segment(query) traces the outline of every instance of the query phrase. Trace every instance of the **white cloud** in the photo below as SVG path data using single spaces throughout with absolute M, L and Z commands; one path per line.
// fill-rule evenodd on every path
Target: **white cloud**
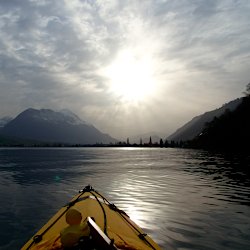
M 69 108 L 104 131 L 116 136 L 151 130 L 159 130 L 168 134 L 178 126 L 199 113 L 215 108 L 232 99 L 240 96 L 249 80 L 250 52 L 250 2 L 242 0 L 236 1 L 159 1 L 148 0 L 144 1 L 108 1 L 104 0 L 90 1 L 73 0 L 69 1 L 18 1 L 10 0 L 0 2 L 0 116 L 9 114 L 14 115 L 28 107 Z M 134 104 L 125 105 L 118 96 L 110 91 L 109 79 L 100 72 L 114 63 L 122 51 L 129 51 L 138 63 L 146 59 L 150 62 L 156 92 L 146 99 Z

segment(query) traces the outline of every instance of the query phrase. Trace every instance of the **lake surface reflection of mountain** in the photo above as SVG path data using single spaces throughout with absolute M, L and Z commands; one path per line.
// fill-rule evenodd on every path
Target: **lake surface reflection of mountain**
M 112 202 L 125 211 L 164 249 L 200 249 L 207 250 L 242 249 L 250 249 L 250 177 L 246 171 L 249 167 L 249 159 L 226 157 L 222 155 L 208 153 L 204 151 L 179 149 L 139 148 L 33 148 L 29 149 L 15 148 L 8 149 L 0 148 L 0 196 L 1 200 L 0 213 L 1 232 L 0 237 L 0 249 L 5 250 L 19 249 L 46 221 L 80 189 L 89 184 L 105 195 Z

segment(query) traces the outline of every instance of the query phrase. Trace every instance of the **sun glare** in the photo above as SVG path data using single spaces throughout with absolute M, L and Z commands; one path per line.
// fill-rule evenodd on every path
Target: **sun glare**
M 137 102 L 142 101 L 151 95 L 153 91 L 154 87 L 152 65 L 151 59 L 145 56 L 141 56 L 134 54 L 129 50 L 125 50 L 120 52 L 117 57 L 112 64 L 105 69 L 105 74 L 109 80 L 109 87 L 111 91 L 119 97 L 120 97 L 122 101 L 129 102 Z

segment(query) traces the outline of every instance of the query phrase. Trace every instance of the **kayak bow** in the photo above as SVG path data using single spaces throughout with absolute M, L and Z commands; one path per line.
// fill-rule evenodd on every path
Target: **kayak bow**
M 121 210 L 111 203 L 97 191 L 89 185 L 82 190 L 67 204 L 58 211 L 20 250 L 41 250 L 84 249 L 115 249 L 146 250 L 160 250 L 160 248 L 139 226 L 135 224 L 123 210 Z

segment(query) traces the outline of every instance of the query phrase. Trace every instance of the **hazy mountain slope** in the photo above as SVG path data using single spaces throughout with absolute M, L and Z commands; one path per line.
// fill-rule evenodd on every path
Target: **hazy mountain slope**
M 207 112 L 203 114 L 193 118 L 193 119 L 180 128 L 175 131 L 172 135 L 168 136 L 168 140 L 180 141 L 184 141 L 193 139 L 196 136 L 200 134 L 203 129 L 206 123 L 212 121 L 214 117 L 218 117 L 221 115 L 228 109 L 232 111 L 235 110 L 242 101 L 242 97 L 232 101 L 215 110 Z
M 0 118 L 0 130 L 2 128 L 14 118 L 12 118 L 7 116 L 5 117 Z
M 222 115 L 213 119 L 210 123 L 207 123 L 201 134 L 189 142 L 189 146 L 197 148 L 202 148 L 216 150 L 216 149 L 242 153 L 245 152 L 249 154 L 250 151 L 248 143 L 250 139 L 250 116 L 249 118 L 250 110 L 250 97 L 245 97 L 242 102 L 234 111 L 230 111 L 226 112 Z
M 80 119 L 78 116 L 73 113 L 65 112 L 56 112 L 52 110 L 46 109 L 37 110 L 35 109 L 27 109 L 6 125 L 1 131 L 2 135 L 33 140 L 43 141 L 48 142 L 57 142 L 75 144 L 85 144 L 106 143 L 115 142 L 116 140 L 110 136 L 102 133 L 93 126 L 88 124 Z

